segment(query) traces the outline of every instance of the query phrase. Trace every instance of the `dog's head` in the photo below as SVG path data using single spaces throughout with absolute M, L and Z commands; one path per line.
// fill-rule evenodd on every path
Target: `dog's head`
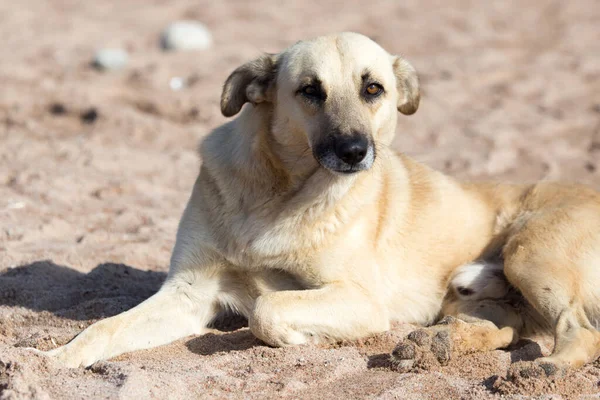
M 273 118 L 272 128 L 275 140 L 290 153 L 290 157 L 309 155 L 308 149 L 312 150 L 312 157 L 323 167 L 333 172 L 347 174 L 369 169 L 375 161 L 377 144 L 389 145 L 395 132 L 397 111 L 407 115 L 415 113 L 419 104 L 419 82 L 414 68 L 401 57 L 391 55 L 367 37 L 354 33 L 344 33 L 336 35 L 321 37 L 308 41 L 299 42 L 277 55 L 265 55 L 236 69 L 225 82 L 221 102 L 221 111 L 226 116 L 232 116 L 238 113 L 247 101 L 255 105 L 262 103 L 272 106 Z

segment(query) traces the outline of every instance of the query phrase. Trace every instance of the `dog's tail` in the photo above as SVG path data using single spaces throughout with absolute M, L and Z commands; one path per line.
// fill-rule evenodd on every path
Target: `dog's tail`
M 504 275 L 502 262 L 495 262 L 481 261 L 464 265 L 458 268 L 451 279 L 450 286 L 459 298 L 463 300 L 478 300 L 486 298 L 501 298 L 505 296 L 509 290 L 510 286 Z

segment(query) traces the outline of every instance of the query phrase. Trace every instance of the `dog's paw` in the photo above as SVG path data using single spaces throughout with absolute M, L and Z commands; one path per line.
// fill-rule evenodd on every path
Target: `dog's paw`
M 447 364 L 451 359 L 454 346 L 451 327 L 459 321 L 452 317 L 446 317 L 437 325 L 432 327 L 419 329 L 412 332 L 398 344 L 391 354 L 391 359 L 392 363 L 396 369 L 402 372 L 406 372 L 422 370 L 430 370 Z
M 545 358 L 542 358 L 534 361 L 520 361 L 511 365 L 507 372 L 507 380 L 513 382 L 518 382 L 523 380 L 551 378 L 563 376 L 566 372 L 566 368 L 560 366 L 552 361 Z
M 88 367 L 100 359 L 94 355 L 93 352 L 83 352 L 77 353 L 69 350 L 68 346 L 63 346 L 43 353 L 50 357 L 63 366 L 69 368 L 73 368 Z
M 568 368 L 560 365 L 555 362 L 542 358 L 534 361 L 519 361 L 512 364 L 508 370 L 505 378 L 497 376 L 490 378 L 489 383 L 493 391 L 503 395 L 512 397 L 516 394 L 526 394 L 530 396 L 538 396 L 557 391 L 557 386 L 562 386 L 567 376 Z
M 30 347 L 22 347 L 23 349 L 29 352 L 39 355 L 46 356 L 45 352 L 36 348 Z
M 74 362 L 63 355 L 65 354 L 61 352 L 55 351 L 61 348 L 47 351 L 43 351 L 32 347 L 23 347 L 23 349 L 27 351 L 53 360 L 63 367 L 74 368 L 79 367 L 83 365 L 82 363 Z
M 99 359 L 91 354 L 72 354 L 66 346 L 62 346 L 48 351 L 44 351 L 30 347 L 25 347 L 24 349 L 33 353 L 47 357 L 64 367 L 71 368 L 88 367 Z

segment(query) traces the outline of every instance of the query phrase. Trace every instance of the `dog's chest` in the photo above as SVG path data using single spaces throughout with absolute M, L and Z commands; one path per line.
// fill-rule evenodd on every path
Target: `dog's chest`
M 241 213 L 230 218 L 226 233 L 220 243 L 220 250 L 227 260 L 236 266 L 253 269 L 266 267 L 298 271 L 309 267 L 315 255 L 335 232 L 341 222 L 335 218 L 327 217 L 317 222 L 306 223 L 307 215 L 293 215 L 285 217 L 275 218 L 257 213 L 246 215 Z

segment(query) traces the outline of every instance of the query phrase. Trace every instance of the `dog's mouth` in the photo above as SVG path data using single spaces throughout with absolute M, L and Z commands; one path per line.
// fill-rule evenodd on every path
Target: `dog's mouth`
M 363 166 L 359 164 L 355 165 L 350 165 L 347 169 L 343 168 L 343 169 L 330 168 L 324 167 L 326 168 L 333 172 L 345 175 L 350 175 L 363 171 L 370 169 L 370 166 Z
M 347 175 L 351 175 L 358 172 L 362 171 L 362 169 L 357 168 L 353 166 L 351 169 L 347 170 L 334 170 L 334 172 L 335 172 Z

